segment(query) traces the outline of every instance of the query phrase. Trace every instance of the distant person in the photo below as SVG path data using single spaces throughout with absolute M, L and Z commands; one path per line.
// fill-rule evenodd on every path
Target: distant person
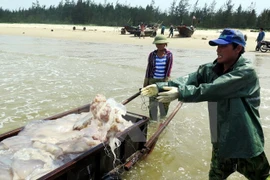
M 166 49 L 168 42 L 167 38 L 163 35 L 157 35 L 152 43 L 155 44 L 157 49 L 151 52 L 148 57 L 148 61 L 143 87 L 160 82 L 167 82 L 170 78 L 171 71 L 173 62 L 173 55 L 170 51 Z M 157 101 L 156 97 L 150 97 L 149 100 L 149 114 L 151 119 L 154 120 L 158 120 L 158 109 L 159 107 L 160 117 L 162 118 L 166 116 L 169 108 L 169 103 L 161 103 Z
M 171 25 L 169 30 L 169 34 L 168 38 L 172 38 L 173 36 L 173 30 L 174 32 L 173 27 L 173 25 Z
M 153 26 L 152 30 L 153 29 L 152 37 L 155 37 L 157 34 L 157 26 Z
M 140 33 L 139 38 L 143 37 L 144 39 L 145 37 L 145 28 L 146 28 L 143 22 L 142 24 L 141 22 L 140 27 Z
M 257 42 L 256 49 L 254 50 L 259 51 L 260 47 L 261 47 L 261 43 L 264 39 L 265 35 L 265 33 L 263 29 L 264 28 L 260 28 L 260 31 L 257 37 L 256 42 Z
M 164 35 L 165 30 L 165 26 L 163 25 L 162 24 L 161 30 L 161 34 Z

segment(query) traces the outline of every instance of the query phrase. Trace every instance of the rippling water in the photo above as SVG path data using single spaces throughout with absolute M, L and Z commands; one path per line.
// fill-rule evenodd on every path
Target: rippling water
M 146 46 L 119 44 L 107 44 L 51 39 L 27 37 L 0 36 L 0 113 L 0 134 L 24 125 L 31 120 L 38 119 L 89 103 L 98 92 L 108 97 L 112 97 L 119 101 L 124 100 L 137 92 L 142 85 L 149 52 L 155 48 L 152 44 Z M 159 139 L 154 151 L 149 156 L 123 175 L 123 179 L 184 179 L 208 179 L 209 164 L 211 156 L 211 148 L 208 117 L 206 103 L 184 104 Z M 270 160 L 270 115 L 269 111 L 270 107 L 270 55 L 248 52 L 244 55 L 253 61 L 260 78 L 262 101 L 260 111 L 266 139 L 266 154 Z M 168 47 L 174 53 L 174 62 L 172 73 L 173 78 L 195 71 L 199 65 L 213 60 L 216 56 L 215 48 L 211 51 L 207 50 L 175 49 Z M 127 104 L 128 111 L 148 115 L 146 108 L 147 98 L 140 97 Z M 150 134 L 158 127 L 158 123 L 152 123 L 150 127 Z M 228 179 L 245 179 L 236 173 Z M 171 104 L 170 112 L 172 111 L 177 102 Z

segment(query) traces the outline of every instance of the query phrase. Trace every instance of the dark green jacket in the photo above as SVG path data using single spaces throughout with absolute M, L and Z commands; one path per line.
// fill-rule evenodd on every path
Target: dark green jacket
M 208 101 L 209 116 L 210 122 L 211 140 L 218 148 L 218 154 L 220 157 L 233 158 L 250 158 L 258 155 L 264 151 L 264 137 L 262 128 L 260 122 L 259 108 L 260 102 L 260 87 L 258 78 L 255 71 L 252 66 L 251 62 L 242 57 L 241 56 L 238 60 L 227 72 L 223 73 L 223 66 L 216 61 L 200 66 L 197 71 L 186 76 L 170 81 L 161 83 L 157 83 L 160 92 L 162 91 L 162 87 L 167 85 L 170 86 L 178 87 L 180 93 L 178 99 L 179 101 L 188 102 L 197 102 Z

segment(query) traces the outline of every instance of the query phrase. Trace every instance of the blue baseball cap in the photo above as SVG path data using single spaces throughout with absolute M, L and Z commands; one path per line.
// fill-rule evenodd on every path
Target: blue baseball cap
M 219 38 L 214 40 L 210 40 L 209 43 L 210 46 L 225 45 L 229 44 L 234 43 L 238 44 L 244 47 L 245 47 L 246 43 L 244 36 L 239 30 L 235 30 L 226 28 L 223 31 L 219 37 Z

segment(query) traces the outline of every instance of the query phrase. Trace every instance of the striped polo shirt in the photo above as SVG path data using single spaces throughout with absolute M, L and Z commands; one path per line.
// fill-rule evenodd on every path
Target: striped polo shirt
M 166 63 L 167 59 L 166 55 L 165 55 L 162 57 L 160 57 L 156 55 L 155 67 L 154 72 L 154 76 L 153 78 L 157 79 L 161 79 L 165 78 Z

